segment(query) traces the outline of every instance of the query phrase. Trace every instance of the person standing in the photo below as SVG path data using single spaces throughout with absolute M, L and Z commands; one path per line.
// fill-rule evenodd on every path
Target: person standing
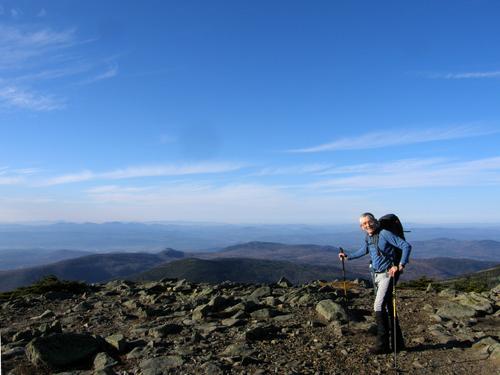
M 350 260 L 359 258 L 365 255 L 369 254 L 371 258 L 371 265 L 374 276 L 373 278 L 376 297 L 374 303 L 374 309 L 377 326 L 377 336 L 375 346 L 369 350 L 374 354 L 378 354 L 389 353 L 395 346 L 399 350 L 404 349 L 404 341 L 397 317 L 395 319 L 391 319 L 394 315 L 392 300 L 393 283 L 397 283 L 400 274 L 408 263 L 411 250 L 411 245 L 403 239 L 399 237 L 387 230 L 381 229 L 379 223 L 372 213 L 367 212 L 362 214 L 359 219 L 361 229 L 366 233 L 365 242 L 360 249 L 351 254 L 339 253 L 339 259 Z M 396 248 L 401 249 L 402 253 L 400 261 L 396 265 L 397 259 Z M 396 342 L 394 342 L 394 329 L 396 332 Z

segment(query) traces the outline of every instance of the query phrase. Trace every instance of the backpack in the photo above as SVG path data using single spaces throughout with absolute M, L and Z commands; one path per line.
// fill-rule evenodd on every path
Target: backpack
M 398 217 L 394 214 L 386 214 L 378 219 L 379 225 L 380 230 L 384 229 L 391 232 L 395 235 L 405 240 L 404 231 L 403 227 Z M 394 246 L 395 251 L 394 260 L 394 264 L 398 265 L 402 257 L 402 250 Z M 378 233 L 373 239 L 373 243 L 378 247 Z M 368 236 L 367 235 L 366 243 L 370 243 Z M 381 253 L 378 249 L 378 254 L 381 255 Z

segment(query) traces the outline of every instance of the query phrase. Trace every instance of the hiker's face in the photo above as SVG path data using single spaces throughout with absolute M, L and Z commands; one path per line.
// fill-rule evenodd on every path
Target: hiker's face
M 370 236 L 375 233 L 376 229 L 378 228 L 378 224 L 376 221 L 369 217 L 364 217 L 360 218 L 360 226 L 362 230 L 366 232 Z

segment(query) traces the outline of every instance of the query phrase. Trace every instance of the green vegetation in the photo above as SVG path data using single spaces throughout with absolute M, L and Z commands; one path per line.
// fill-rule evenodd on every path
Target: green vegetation
M 66 293 L 79 294 L 89 290 L 89 286 L 84 283 L 72 281 L 59 280 L 55 275 L 50 275 L 41 279 L 37 282 L 29 286 L 18 288 L 12 291 L 0 293 L 0 301 L 4 301 L 27 295 L 42 295 L 48 292 L 62 292 Z
M 418 279 L 411 280 L 403 282 L 399 285 L 399 287 L 404 288 L 422 290 L 426 290 L 429 284 L 431 284 L 435 291 L 436 290 L 440 290 L 444 288 L 438 283 L 436 283 L 434 279 L 426 277 L 427 276 L 423 276 Z
M 490 289 L 488 282 L 484 279 L 474 278 L 466 277 L 468 278 L 461 279 L 454 282 L 452 287 L 456 290 L 462 292 L 476 292 L 480 293 L 486 291 Z

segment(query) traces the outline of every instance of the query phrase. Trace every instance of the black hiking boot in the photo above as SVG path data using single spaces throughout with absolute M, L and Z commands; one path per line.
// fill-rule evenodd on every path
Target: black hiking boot
M 388 330 L 388 324 L 387 313 L 380 311 L 376 312 L 377 333 L 376 342 L 374 346 L 370 349 L 370 353 L 375 354 L 386 354 L 390 352 Z

